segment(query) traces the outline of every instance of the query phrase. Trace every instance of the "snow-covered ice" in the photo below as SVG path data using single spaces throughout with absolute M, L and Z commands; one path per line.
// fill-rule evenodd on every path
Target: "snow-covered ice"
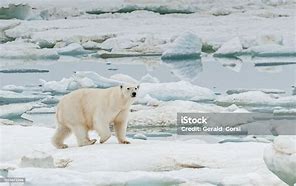
M 26 103 L 24 104 L 17 104 L 1 105 L 0 108 L 0 118 L 14 118 L 21 115 L 25 112 L 32 109 L 33 107 L 31 103 Z
M 269 145 L 265 143 L 244 142 L 246 143 L 233 143 L 211 144 L 190 141 L 190 142 L 175 140 L 171 141 L 147 140 L 143 140 L 129 139 L 133 143 L 129 145 L 119 145 L 113 137 L 105 144 L 95 144 L 91 146 L 79 147 L 76 146 L 75 138 L 71 137 L 66 142 L 71 146 L 67 149 L 57 150 L 50 143 L 50 138 L 55 130 L 42 127 L 0 126 L 2 139 L 6 139 L 6 143 L 1 142 L 1 162 L 15 166 L 15 170 L 8 170 L 8 177 L 26 177 L 27 182 L 33 185 L 47 184 L 52 185 L 66 184 L 73 185 L 85 184 L 89 185 L 124 184 L 131 184 L 142 185 L 148 183 L 163 184 L 192 183 L 193 185 L 206 184 L 212 184 L 217 185 L 230 182 L 234 184 L 238 181 L 243 181 L 247 184 L 264 185 L 286 185 L 268 170 L 263 161 L 263 156 L 264 148 Z M 29 156 L 35 151 L 40 151 L 53 157 L 54 161 L 61 159 L 68 160 L 68 165 L 64 168 L 23 168 L 19 167 L 19 162 L 23 156 Z M 90 136 L 97 137 L 92 132 Z M 114 174 L 117 175 L 115 179 Z
M 175 39 L 175 40 L 163 53 L 161 58 L 164 60 L 171 59 L 169 60 L 188 59 L 193 59 L 200 58 L 202 45 L 202 42 L 200 38 L 194 34 L 189 32 L 184 32 L 186 33 L 183 33 Z
M 158 83 L 142 83 L 141 86 L 139 93 L 139 98 L 143 97 L 148 94 L 153 98 L 164 101 L 175 100 L 190 100 L 190 99 L 198 97 L 199 99 L 203 99 L 214 100 L 215 96 L 214 92 L 207 88 L 197 86 L 190 83 L 186 81 L 177 81 L 179 82 Z
M 3 104 L 16 103 L 20 103 L 36 101 L 41 99 L 45 97 L 41 95 L 34 95 L 18 93 L 11 91 L 4 90 L 0 90 L 0 102 L 1 106 Z
M 215 53 L 214 56 L 217 57 L 233 57 L 237 55 L 241 52 L 242 52 L 243 48 L 241 43 L 239 37 L 236 37 L 232 39 L 223 44 Z
M 296 167 L 296 140 L 295 136 L 280 136 L 276 138 L 275 137 L 273 145 L 266 147 L 264 154 L 264 160 L 269 170 L 270 170 L 281 179 L 289 185 L 294 185 L 296 182 L 296 177 L 295 173 Z
M 264 93 L 265 92 L 257 91 L 247 91 L 249 92 L 245 92 L 237 94 L 233 94 L 225 96 L 219 96 L 217 99 L 217 104 L 220 105 L 229 105 L 234 104 L 238 105 L 251 106 L 271 106 L 276 107 L 274 106 L 291 107 L 295 107 L 296 103 L 296 96 L 292 96 L 274 97 L 273 95 Z

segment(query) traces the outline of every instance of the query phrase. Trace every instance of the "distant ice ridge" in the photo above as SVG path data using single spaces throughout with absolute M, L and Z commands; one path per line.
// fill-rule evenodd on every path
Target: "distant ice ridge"
M 257 43 L 253 45 L 248 47 L 247 49 L 243 49 L 243 45 L 241 42 L 239 37 L 236 37 L 226 42 L 214 53 L 214 57 L 226 57 L 239 58 L 244 56 L 259 57 L 296 57 L 296 48 L 292 47 L 283 46 L 281 42 L 277 42 L 279 41 L 275 38 L 272 38 L 272 36 L 268 37 L 267 36 L 265 37 L 261 37 Z
M 247 91 L 249 92 L 245 92 L 237 94 L 233 94 L 225 96 L 219 96 L 217 99 L 216 103 L 219 105 L 227 106 L 228 105 L 234 104 L 244 106 L 271 106 L 276 107 L 274 106 L 289 107 L 295 107 L 296 105 L 296 96 L 291 96 L 275 97 L 272 95 L 259 91 Z
M 267 94 L 283 94 L 287 93 L 283 90 L 275 89 L 251 89 L 237 88 L 239 89 L 234 89 L 228 90 L 225 92 L 229 95 L 233 94 L 237 94 L 251 91 L 259 91 L 263 92 Z
M 293 186 L 296 182 L 296 177 L 295 173 L 296 167 L 296 137 L 294 136 L 280 136 L 276 138 L 275 137 L 273 145 L 268 146 L 265 150 L 264 155 L 264 160 L 269 170 L 271 171 L 287 184 Z
M 21 41 L 11 41 L 13 42 L 8 42 L 0 45 L 0 49 L 1 53 L 0 54 L 0 58 L 7 59 L 12 59 L 31 60 L 55 60 L 59 59 L 59 55 L 58 54 L 55 50 L 45 48 L 40 50 L 39 46 L 33 43 L 29 43 Z

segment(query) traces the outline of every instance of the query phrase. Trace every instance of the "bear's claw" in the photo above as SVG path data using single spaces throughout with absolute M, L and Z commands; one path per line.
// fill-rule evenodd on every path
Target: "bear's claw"
M 130 142 L 128 141 L 122 141 L 121 144 L 130 144 Z
M 92 139 L 91 141 L 90 139 L 90 143 L 91 145 L 96 143 L 97 140 L 96 139 Z
M 68 145 L 64 144 L 60 144 L 62 145 L 58 145 L 57 148 L 59 149 L 63 149 L 68 148 Z

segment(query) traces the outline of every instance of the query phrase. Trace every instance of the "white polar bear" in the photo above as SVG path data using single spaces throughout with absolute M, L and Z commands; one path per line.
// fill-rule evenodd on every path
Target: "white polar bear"
M 64 96 L 59 103 L 57 107 L 56 116 L 58 123 L 56 132 L 53 137 L 52 140 L 53 145 L 57 148 L 65 148 L 69 147 L 64 142 L 65 138 L 73 132 L 77 139 L 78 145 L 82 146 L 94 144 L 97 141 L 94 139 L 90 140 L 88 134 L 88 130 L 95 130 L 100 137 L 100 143 L 103 143 L 111 137 L 110 124 L 114 124 L 115 133 L 119 143 L 125 144 L 129 144 L 126 138 L 127 119 L 130 108 L 136 97 L 139 86 L 131 85 L 123 85 L 104 89 L 95 89 L 87 88 L 74 91 Z

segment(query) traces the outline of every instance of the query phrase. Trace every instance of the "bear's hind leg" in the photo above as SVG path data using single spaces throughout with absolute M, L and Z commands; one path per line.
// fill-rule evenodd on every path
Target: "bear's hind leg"
M 75 125 L 76 126 L 72 128 L 74 129 L 72 129 L 77 139 L 78 146 L 82 146 L 91 145 L 95 143 L 96 141 L 96 139 L 94 139 L 90 140 L 88 134 L 88 130 L 87 128 L 83 126 Z
M 70 128 L 67 127 L 62 125 L 58 125 L 57 129 L 52 139 L 52 143 L 55 147 L 59 149 L 63 149 L 68 147 L 65 143 L 64 145 L 64 141 L 71 133 L 71 132 Z

